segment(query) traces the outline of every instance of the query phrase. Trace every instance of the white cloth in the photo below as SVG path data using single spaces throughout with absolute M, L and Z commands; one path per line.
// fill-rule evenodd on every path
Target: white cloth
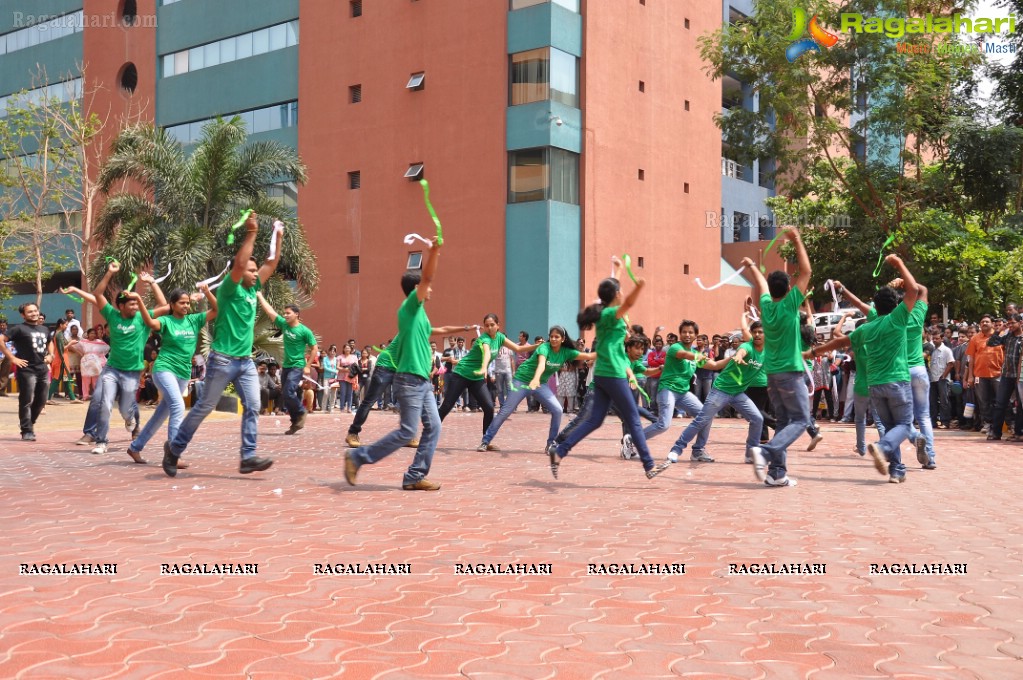
M 940 347 L 936 347 L 931 355 L 931 360 L 929 368 L 929 376 L 931 382 L 937 382 L 941 377 L 949 363 L 954 361 L 952 350 L 942 343 Z

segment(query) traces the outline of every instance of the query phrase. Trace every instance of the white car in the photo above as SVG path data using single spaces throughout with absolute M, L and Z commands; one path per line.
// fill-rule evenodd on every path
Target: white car
M 832 329 L 836 326 L 842 317 L 842 313 L 830 312 L 816 313 L 813 316 L 813 323 L 816 335 L 823 335 L 825 342 L 831 338 Z M 853 312 L 851 317 L 847 318 L 842 328 L 843 333 L 847 334 L 865 320 L 865 315 L 858 310 L 852 309 L 847 309 L 842 311 Z

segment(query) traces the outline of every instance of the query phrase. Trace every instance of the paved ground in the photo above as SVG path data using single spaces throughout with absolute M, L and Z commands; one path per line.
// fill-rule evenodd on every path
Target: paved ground
M 646 481 L 639 465 L 616 457 L 617 421 L 610 422 L 566 459 L 559 482 L 552 481 L 542 447 L 547 417 L 517 414 L 499 436 L 502 453 L 475 453 L 481 417 L 453 413 L 446 423 L 431 478 L 444 484 L 439 493 L 405 492 L 398 486 L 411 449 L 362 471 L 355 489 L 342 480 L 340 444 L 350 416 L 313 416 L 300 436 L 283 437 L 284 419 L 261 418 L 260 448 L 277 461 L 266 474 L 237 474 L 238 420 L 210 422 L 187 455 L 194 467 L 171 481 L 156 465 L 133 466 L 123 451 L 128 435 L 115 429 L 112 451 L 101 458 L 73 445 L 81 407 L 50 407 L 34 446 L 17 441 L 13 399 L 0 399 L 0 517 L 6 548 L 0 558 L 0 678 L 597 678 L 1023 678 L 1023 508 L 1017 483 L 1021 447 L 950 433 L 939 434 L 939 470 L 923 471 L 913 465 L 905 485 L 892 485 L 852 452 L 852 429 L 830 425 L 818 450 L 791 455 L 790 470 L 801 484 L 793 489 L 763 489 L 741 461 L 739 420 L 720 420 L 711 442 L 717 464 L 677 464 L 655 481 Z M 728 574 L 730 563 L 824 563 L 825 575 Z M 116 563 L 116 575 L 20 575 L 21 564 Z M 966 575 L 870 574 L 871 563 L 966 564 Z M 257 564 L 256 575 L 160 574 L 163 564 Z M 685 564 L 685 574 L 587 574 L 588 564 Z M 551 575 L 457 574 L 458 564 L 508 565 L 551 564 Z M 316 564 L 408 564 L 411 574 L 323 574 Z M 397 421 L 394 415 L 373 413 L 365 435 L 380 435 Z M 661 457 L 684 421 L 674 421 L 672 432 L 653 442 Z

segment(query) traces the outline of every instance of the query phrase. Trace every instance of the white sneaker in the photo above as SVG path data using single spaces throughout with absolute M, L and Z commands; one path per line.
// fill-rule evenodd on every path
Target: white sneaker
M 757 480 L 763 482 L 767 476 L 767 462 L 763 454 L 762 448 L 758 446 L 756 447 L 750 447 L 749 452 L 753 460 L 753 467 L 755 476 Z
M 816 448 L 817 444 L 821 442 L 824 438 L 822 434 L 818 433 L 818 434 L 813 436 L 810 443 L 807 448 L 807 452 L 812 451 Z
M 92 454 L 105 454 L 107 451 L 108 445 L 105 443 L 98 443 L 91 451 Z
M 772 487 L 795 486 L 797 485 L 797 479 L 787 476 L 780 479 L 774 479 L 769 477 L 765 479 L 765 485 Z
M 625 434 L 622 438 L 620 445 L 620 454 L 623 459 L 628 460 L 633 457 L 633 448 L 631 435 Z
M 673 464 L 678 462 L 679 453 L 673 450 L 668 453 L 667 458 L 668 461 Z

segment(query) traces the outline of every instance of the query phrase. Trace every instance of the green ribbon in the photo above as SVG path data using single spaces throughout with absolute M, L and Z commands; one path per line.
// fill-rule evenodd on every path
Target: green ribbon
M 73 294 L 69 293 L 62 293 L 64 294 L 71 299 L 76 302 L 80 304 L 84 304 L 84 300 L 81 298 Z
M 627 272 L 629 276 L 634 283 L 638 283 L 631 266 L 631 257 L 627 254 L 623 254 L 622 259 Z
M 131 278 L 129 284 L 125 290 L 129 292 L 132 291 L 138 280 L 138 277 L 136 273 L 132 273 Z
M 120 264 L 118 260 L 112 256 L 108 256 L 104 258 L 107 263 L 114 262 Z
M 239 220 L 231 226 L 229 235 L 227 241 L 227 245 L 233 245 L 235 241 L 235 231 L 244 224 L 253 211 L 250 209 L 241 210 L 241 216 Z
M 385 348 L 384 348 L 377 346 L 372 346 L 373 350 L 378 352 L 379 353 L 386 351 Z
M 643 388 L 639 386 L 638 381 L 635 384 L 635 389 L 648 401 L 650 401 L 649 395 L 643 390 Z
M 430 192 L 429 185 L 425 178 L 420 180 L 420 185 L 422 186 L 424 195 L 424 202 L 429 212 L 436 227 L 436 235 L 438 245 L 443 245 L 442 227 L 439 219 L 429 197 Z
M 768 252 L 769 252 L 782 232 L 778 232 L 774 238 L 770 242 L 766 249 L 764 251 L 763 256 L 765 259 Z M 766 268 L 762 263 L 759 268 L 760 268 L 761 273 L 766 273 Z
M 896 235 L 893 231 L 887 238 L 881 248 L 879 253 L 878 262 L 873 274 L 875 278 L 879 276 L 883 262 L 884 254 L 884 250 L 892 243 L 896 236 Z

